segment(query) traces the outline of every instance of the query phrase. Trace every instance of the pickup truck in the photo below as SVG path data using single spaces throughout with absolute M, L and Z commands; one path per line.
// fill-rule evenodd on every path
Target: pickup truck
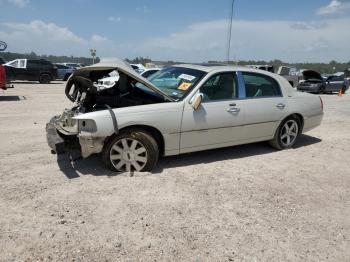
M 57 78 L 57 67 L 50 62 L 42 59 L 38 60 L 32 59 L 17 59 L 4 64 L 6 70 L 6 74 L 9 81 L 21 80 L 34 81 L 38 81 L 41 83 L 45 84 L 49 83 Z

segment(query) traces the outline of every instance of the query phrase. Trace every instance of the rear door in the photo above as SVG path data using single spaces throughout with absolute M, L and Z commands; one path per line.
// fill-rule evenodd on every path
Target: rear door
M 268 75 L 253 72 L 242 72 L 244 95 L 245 99 L 241 101 L 241 106 L 245 113 L 244 126 L 244 132 L 243 130 L 244 138 L 246 141 L 273 137 L 276 130 L 280 122 L 278 122 L 286 116 L 288 109 L 288 104 L 286 98 L 284 98 L 279 85 L 277 81 Z
M 27 68 L 26 72 L 27 76 L 27 80 L 29 80 L 38 81 L 39 79 L 40 71 L 42 67 L 41 62 L 38 60 L 28 60 L 27 63 Z

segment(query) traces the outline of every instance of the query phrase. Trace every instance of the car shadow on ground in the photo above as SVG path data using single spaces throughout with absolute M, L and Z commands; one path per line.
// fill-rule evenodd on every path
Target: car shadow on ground
M 57 80 L 53 81 L 49 82 L 51 83 L 42 84 L 37 81 L 11 81 L 11 84 L 14 84 L 15 87 L 15 84 L 29 84 L 44 85 L 49 85 L 63 83 L 63 81 Z
M 218 161 L 238 159 L 252 156 L 268 154 L 276 152 L 279 152 L 269 146 L 266 142 L 258 143 L 237 146 L 191 153 L 175 156 L 161 158 L 152 173 L 154 174 L 158 174 L 169 168 L 174 168 L 202 164 L 206 164 Z M 57 156 L 57 162 L 60 169 L 68 179 L 72 179 L 80 177 L 82 175 L 105 176 L 109 177 L 122 174 L 123 173 L 114 172 L 106 169 L 103 164 L 100 155 L 95 155 L 85 159 L 78 159 L 72 162 L 72 156 L 68 154 L 62 154 Z M 294 149 L 312 145 L 321 142 L 322 140 L 318 138 L 306 135 L 301 135 L 298 142 L 294 147 Z
M 5 102 L 18 101 L 25 100 L 25 97 L 23 96 L 0 96 L 0 102 L 4 101 Z

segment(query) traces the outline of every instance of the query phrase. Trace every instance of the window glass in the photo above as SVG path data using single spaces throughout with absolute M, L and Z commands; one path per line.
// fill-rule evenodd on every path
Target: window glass
M 26 67 L 25 62 L 27 62 L 23 59 L 19 60 L 19 68 L 25 68 Z
M 182 99 L 194 88 L 206 73 L 202 71 L 188 68 L 180 67 L 169 67 L 156 72 L 147 79 L 160 90 L 177 101 Z M 141 89 L 149 89 L 140 83 L 135 86 Z
M 236 75 L 233 71 L 228 73 L 224 73 L 216 75 L 210 78 L 200 89 L 201 93 L 203 93 L 204 97 L 204 102 L 206 101 L 229 100 L 238 98 L 238 85 Z
M 279 85 L 274 79 L 268 76 L 256 73 L 242 72 L 245 83 L 246 95 L 247 98 L 251 98 L 268 97 L 281 96 L 281 93 Z
M 157 72 L 159 70 L 149 70 L 145 72 L 141 75 L 146 78 L 147 78 Z
M 13 67 L 18 68 L 19 64 L 19 60 L 13 60 L 15 61 L 8 62 L 7 65 Z
M 344 78 L 339 76 L 334 76 L 330 78 L 330 81 L 344 81 Z

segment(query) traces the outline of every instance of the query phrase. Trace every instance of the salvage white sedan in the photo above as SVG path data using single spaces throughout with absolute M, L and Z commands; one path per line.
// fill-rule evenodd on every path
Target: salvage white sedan
M 165 68 L 146 79 L 139 75 L 124 61 L 118 60 L 112 63 L 98 64 L 76 70 L 67 82 L 66 95 L 75 105 L 70 109 L 66 109 L 61 115 L 53 117 L 46 127 L 48 143 L 54 152 L 61 153 L 76 149 L 80 150 L 82 157 L 86 158 L 92 154 L 101 153 L 104 163 L 114 171 L 150 171 L 156 164 L 159 157 L 262 141 L 269 141 L 272 146 L 278 149 L 287 149 L 293 146 L 302 132 L 306 132 L 320 125 L 323 115 L 323 104 L 319 96 L 299 92 L 294 90 L 286 80 L 278 75 L 264 71 L 243 67 L 199 65 L 178 65 Z M 106 88 L 99 88 L 99 81 L 118 72 L 119 80 Z

